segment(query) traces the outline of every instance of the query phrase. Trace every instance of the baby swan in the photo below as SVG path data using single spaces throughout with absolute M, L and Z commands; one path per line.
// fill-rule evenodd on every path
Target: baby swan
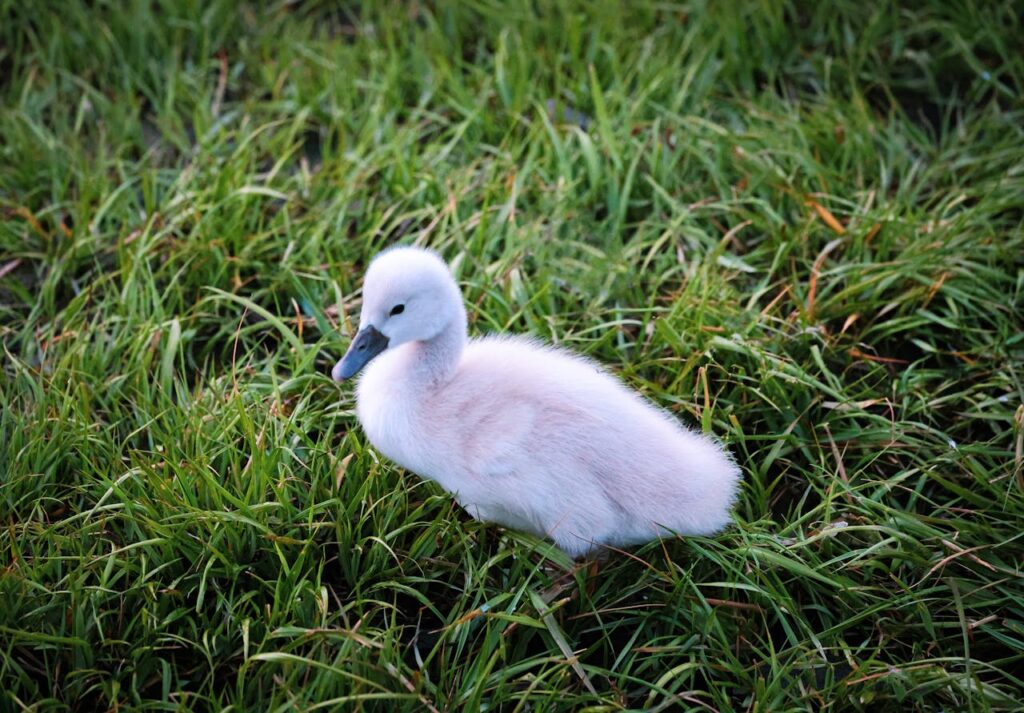
M 467 320 L 461 294 L 445 263 L 433 252 L 416 248 L 392 248 L 375 257 L 365 276 L 359 332 L 331 374 L 339 382 L 365 369 L 357 388 L 357 416 L 371 443 L 392 461 L 442 485 L 474 518 L 546 536 L 572 556 L 582 556 L 601 545 L 627 546 L 674 534 L 711 534 L 726 526 L 740 475 L 738 467 L 715 441 L 687 429 L 586 358 L 524 338 L 503 336 L 467 340 Z

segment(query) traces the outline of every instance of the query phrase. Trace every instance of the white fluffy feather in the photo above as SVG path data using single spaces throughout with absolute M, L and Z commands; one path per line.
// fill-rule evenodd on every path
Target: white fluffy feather
M 738 467 L 715 441 L 685 428 L 673 417 L 645 400 L 589 359 L 524 338 L 505 336 L 467 340 L 465 313 L 460 293 L 445 264 L 432 251 L 399 247 L 380 254 L 371 264 L 364 283 L 361 328 L 371 326 L 388 338 L 388 347 L 368 363 L 358 386 L 356 413 L 371 443 L 386 456 L 407 469 L 440 483 L 476 518 L 549 537 L 566 552 L 577 557 L 600 545 L 627 546 L 672 534 L 711 534 L 727 526 L 740 475 Z M 403 305 L 402 313 L 390 316 L 396 305 Z M 333 371 L 338 376 L 347 355 Z

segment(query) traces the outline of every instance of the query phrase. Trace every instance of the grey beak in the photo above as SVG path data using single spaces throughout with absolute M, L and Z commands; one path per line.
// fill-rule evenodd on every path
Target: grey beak
M 356 374 L 371 360 L 388 346 L 388 338 L 372 326 L 366 326 L 359 331 L 343 358 L 333 367 L 331 374 L 334 380 L 340 382 L 350 378 Z

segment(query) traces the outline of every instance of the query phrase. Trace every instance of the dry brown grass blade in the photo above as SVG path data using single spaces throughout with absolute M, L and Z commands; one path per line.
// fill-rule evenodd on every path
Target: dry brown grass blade
M 863 352 L 855 347 L 851 347 L 847 352 L 854 358 L 881 363 L 898 364 L 908 364 L 907 360 L 890 357 L 883 357 L 867 354 Z
M 0 278 L 4 277 L 10 272 L 17 268 L 22 262 L 21 258 L 17 258 L 6 263 L 2 266 L 0 266 Z
M 355 454 L 351 452 L 342 458 L 341 458 L 336 468 L 336 475 L 335 480 L 336 488 L 340 489 L 349 464 Z
M 826 225 L 837 234 L 841 236 L 846 234 L 846 229 L 838 219 L 826 208 L 812 198 L 808 198 L 807 201 Z
M 808 320 L 813 321 L 814 317 L 817 286 L 820 272 L 823 265 L 829 254 L 837 248 L 842 243 L 842 239 L 834 239 L 826 245 L 816 259 L 811 272 L 809 283 L 807 303 L 806 311 Z

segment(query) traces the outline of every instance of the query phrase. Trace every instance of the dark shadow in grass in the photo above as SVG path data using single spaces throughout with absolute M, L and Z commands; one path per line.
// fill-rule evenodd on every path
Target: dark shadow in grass
M 984 106 L 993 102 L 1002 111 L 1012 111 L 1012 100 L 996 88 L 998 69 L 1004 63 L 997 55 L 974 48 L 979 62 L 990 69 L 978 72 L 959 56 L 934 62 L 928 69 L 932 76 L 931 87 L 920 75 L 920 68 L 907 61 L 897 61 L 889 68 L 893 79 L 891 84 L 874 84 L 866 89 L 865 96 L 871 106 L 883 115 L 896 108 L 912 122 L 927 132 L 937 143 L 957 128 L 963 117 L 961 108 Z M 923 52 L 934 52 L 936 48 L 920 47 Z

